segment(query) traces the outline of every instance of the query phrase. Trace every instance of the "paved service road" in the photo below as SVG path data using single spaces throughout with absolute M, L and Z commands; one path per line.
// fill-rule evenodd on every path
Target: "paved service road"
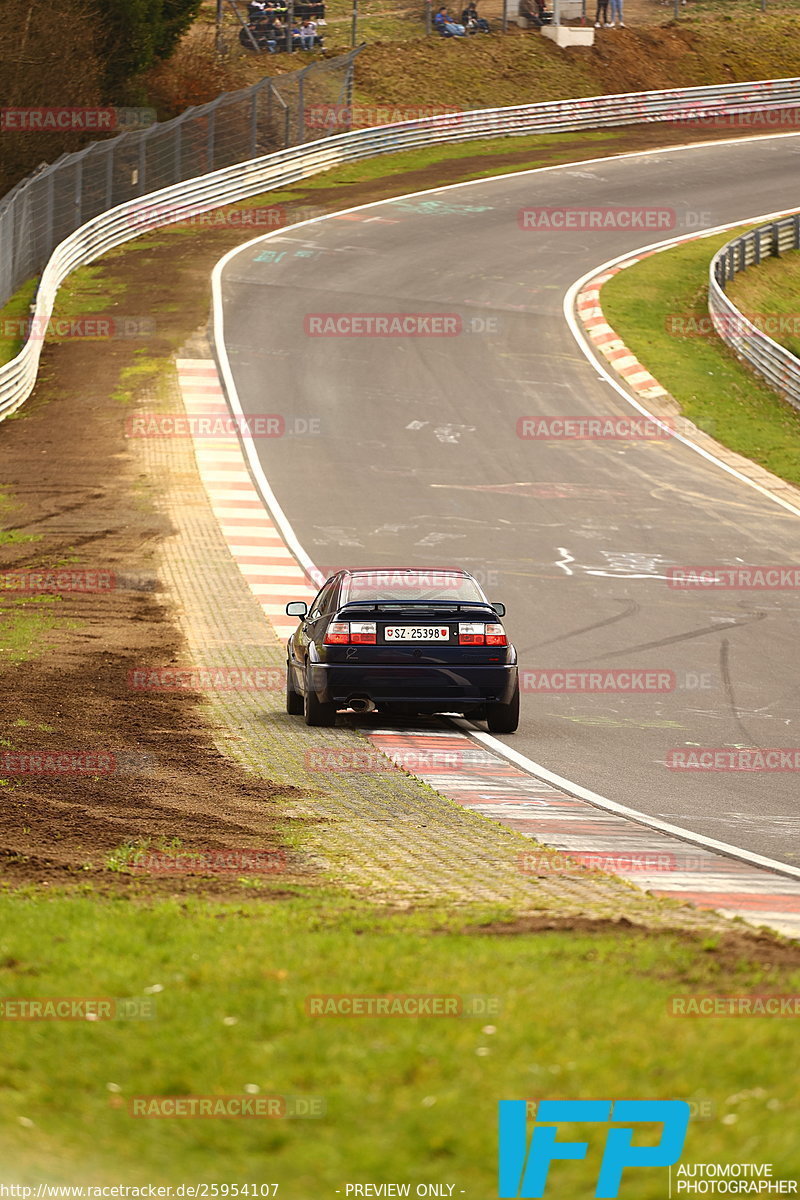
M 329 219 L 247 248 L 230 260 L 223 275 L 226 345 L 244 412 L 282 413 L 288 423 L 319 420 L 321 434 L 259 441 L 259 454 L 272 487 L 307 553 L 321 568 L 352 564 L 464 565 L 485 583 L 492 599 L 504 600 L 523 668 L 634 668 L 675 672 L 676 687 L 666 694 L 526 694 L 520 731 L 507 743 L 555 772 L 622 803 L 695 831 L 793 864 L 800 861 L 800 773 L 679 773 L 664 764 L 671 749 L 692 747 L 798 747 L 798 591 L 676 592 L 663 579 L 670 564 L 800 564 L 800 519 L 674 441 L 529 441 L 516 436 L 520 416 L 633 414 L 581 354 L 562 316 L 566 288 L 593 265 L 664 237 L 786 208 L 796 203 L 800 163 L 800 135 L 637 155 L 451 188 Z M 631 206 L 675 209 L 675 226 L 661 231 L 523 232 L 516 219 L 523 206 Z M 457 313 L 466 332 L 454 337 L 309 337 L 304 330 L 308 313 Z

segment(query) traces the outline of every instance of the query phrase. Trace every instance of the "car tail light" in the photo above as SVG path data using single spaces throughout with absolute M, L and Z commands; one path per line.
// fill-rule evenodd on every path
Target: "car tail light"
M 507 638 L 503 626 L 499 624 L 487 624 L 485 628 L 486 641 L 486 645 L 501 646 L 507 645 Z
M 508 644 L 506 634 L 501 624 L 479 622 L 481 623 L 459 623 L 459 645 L 481 645 L 504 646 Z
M 353 644 L 376 644 L 377 638 L 377 627 L 375 622 L 350 622 L 350 642 Z
M 323 640 L 324 644 L 376 644 L 377 638 L 377 628 L 375 622 L 357 622 L 335 621 L 329 624 Z

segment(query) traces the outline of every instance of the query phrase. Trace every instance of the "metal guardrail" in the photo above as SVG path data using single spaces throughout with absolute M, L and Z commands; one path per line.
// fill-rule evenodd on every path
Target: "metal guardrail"
M 173 119 L 91 143 L 75 153 L 62 155 L 54 164 L 42 166 L 17 184 L 0 202 L 0 306 L 22 285 L 41 271 L 56 246 L 81 225 L 117 205 L 237 163 L 326 136 L 331 131 L 305 120 L 306 105 L 346 106 L 350 102 L 355 59 L 363 46 L 335 58 L 315 60 L 299 70 L 266 77 L 248 88 L 222 94 L 202 106 L 189 108 Z
M 725 293 L 725 285 L 739 273 L 771 256 L 780 256 L 783 252 L 800 250 L 800 213 L 755 228 L 732 240 L 720 249 L 712 260 L 710 268 L 708 306 L 715 329 L 723 341 L 796 408 L 800 410 L 800 359 L 774 340 L 752 320 L 738 309 Z M 767 315 L 762 313 L 762 323 L 772 323 Z M 775 313 L 773 320 L 777 323 L 779 315 Z
M 383 154 L 437 144 L 463 142 L 481 138 L 557 132 L 655 122 L 673 122 L 692 127 L 710 119 L 789 112 L 800 107 L 800 78 L 574 99 L 498 109 L 472 110 L 344 133 L 240 163 L 138 197 L 105 211 L 71 233 L 55 248 L 43 272 L 36 297 L 33 320 L 35 331 L 47 328 L 58 288 L 72 271 L 144 232 L 140 214 L 144 208 L 149 215 L 145 227 L 165 226 L 192 215 L 288 185 L 340 165 Z M 0 420 L 19 407 L 34 389 L 43 337 L 38 333 L 29 337 L 19 355 L 0 369 Z M 305 119 L 315 119 L 307 107 Z

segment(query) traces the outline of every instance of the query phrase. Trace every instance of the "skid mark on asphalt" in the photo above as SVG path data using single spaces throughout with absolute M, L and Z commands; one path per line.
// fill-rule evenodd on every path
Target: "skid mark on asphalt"
M 604 868 L 655 894 L 763 924 L 793 936 L 800 936 L 800 883 L 780 875 L 692 845 L 574 797 L 514 765 L 459 731 L 377 729 L 358 725 L 375 747 L 399 766 L 430 785 L 440 795 L 507 828 L 567 854 L 589 856 L 595 869 Z M 311 599 L 317 591 L 283 540 L 249 474 L 236 435 L 213 439 L 195 438 L 194 446 L 201 477 L 232 555 L 279 637 L 287 637 L 296 626 L 283 615 L 287 599 Z M 178 360 L 179 381 L 189 415 L 231 418 L 213 361 Z M 533 850 L 532 858 L 520 853 L 517 865 L 520 881 L 547 878 L 554 868 Z M 571 878 L 598 878 L 581 865 L 567 864 L 558 872 Z M 384 839 L 394 828 L 392 816 L 381 828 Z M 473 837 L 473 852 L 480 854 L 481 832 Z

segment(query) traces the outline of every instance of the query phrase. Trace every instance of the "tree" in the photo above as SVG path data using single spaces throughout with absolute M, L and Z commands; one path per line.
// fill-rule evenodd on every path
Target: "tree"
M 96 11 L 98 49 L 104 62 L 104 90 L 107 100 L 118 100 L 124 97 L 126 85 L 134 78 L 171 54 L 181 36 L 188 29 L 198 12 L 202 0 L 91 0 Z

